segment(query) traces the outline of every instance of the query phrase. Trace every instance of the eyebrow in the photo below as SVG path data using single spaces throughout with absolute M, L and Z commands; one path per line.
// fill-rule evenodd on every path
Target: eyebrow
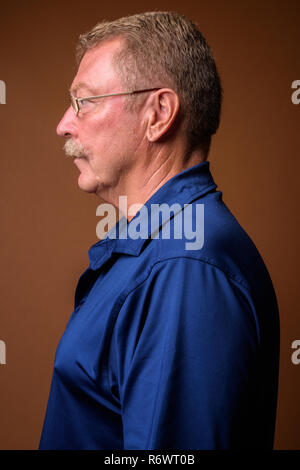
M 74 87 L 69 90 L 70 94 L 74 95 L 80 88 L 84 88 L 85 89 L 89 92 L 93 94 L 96 94 L 97 92 L 98 91 L 94 89 L 89 86 L 86 83 L 82 82 L 78 82 Z

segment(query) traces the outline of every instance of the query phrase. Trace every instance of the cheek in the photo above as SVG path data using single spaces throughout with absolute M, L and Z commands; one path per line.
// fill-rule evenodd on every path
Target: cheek
M 124 110 L 120 103 L 100 110 L 92 114 L 86 115 L 86 118 L 82 124 L 80 136 L 82 144 L 86 150 L 89 157 L 89 162 L 92 168 L 96 169 L 99 165 L 114 164 L 118 164 L 122 165 L 123 160 L 128 159 L 133 156 L 138 140 L 138 120 L 136 116 Z
M 99 144 L 104 145 L 105 143 L 109 144 L 112 135 L 117 135 L 121 126 L 122 122 L 122 116 L 115 113 L 109 113 L 101 114 L 101 118 L 96 112 L 88 116 L 88 119 L 86 119 L 82 128 L 82 139 L 84 140 L 83 145 L 85 145 L 89 148 L 93 149 L 97 148 Z

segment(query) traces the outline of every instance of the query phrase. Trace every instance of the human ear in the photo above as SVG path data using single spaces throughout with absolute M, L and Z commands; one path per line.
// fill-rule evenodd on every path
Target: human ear
M 172 89 L 164 88 L 159 90 L 153 95 L 152 99 L 149 104 L 151 106 L 149 119 L 147 129 L 147 137 L 150 142 L 154 142 L 158 140 L 168 132 L 171 128 L 179 111 L 180 105 L 180 101 L 178 95 Z

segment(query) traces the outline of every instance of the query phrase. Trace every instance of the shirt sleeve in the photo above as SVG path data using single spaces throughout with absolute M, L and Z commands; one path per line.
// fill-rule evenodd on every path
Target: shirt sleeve
M 255 394 L 256 368 L 259 345 L 259 333 L 254 309 L 248 291 L 221 270 L 211 265 L 192 258 L 175 258 L 155 264 L 148 278 L 127 295 L 117 318 L 112 339 L 112 349 L 110 359 L 114 356 L 115 373 L 111 375 L 111 382 L 116 384 L 122 412 L 124 449 L 211 449 L 243 447 L 253 430 L 250 423 L 255 413 Z

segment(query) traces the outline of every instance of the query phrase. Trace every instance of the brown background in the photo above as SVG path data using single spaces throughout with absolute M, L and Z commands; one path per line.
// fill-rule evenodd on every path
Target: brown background
M 0 8 L 0 78 L 7 84 L 7 105 L 0 105 L 1 245 L 1 301 L 0 338 L 7 343 L 7 365 L 0 365 L 0 449 L 35 449 L 38 445 L 49 389 L 56 346 L 72 311 L 75 287 L 79 276 L 88 263 L 87 250 L 96 240 L 96 210 L 99 200 L 80 191 L 77 186 L 77 170 L 61 149 L 63 141 L 55 135 L 56 125 L 68 103 L 68 88 L 75 72 L 74 49 L 78 34 L 87 30 L 99 20 L 155 9 L 180 11 L 197 22 L 212 48 L 223 82 L 225 92 L 221 126 L 214 140 L 210 158 L 212 171 L 226 202 L 257 245 L 270 271 L 278 297 L 281 319 L 281 354 L 278 410 L 275 443 L 275 449 L 300 449 L 299 423 L 300 419 L 300 367 L 291 363 L 291 342 L 300 338 L 299 304 L 298 209 L 300 107 L 291 103 L 291 82 L 300 78 L 299 43 L 300 2 L 296 1 L 221 0 L 185 1 L 102 2 L 89 0 L 79 1 L 32 1 L 2 2 Z

